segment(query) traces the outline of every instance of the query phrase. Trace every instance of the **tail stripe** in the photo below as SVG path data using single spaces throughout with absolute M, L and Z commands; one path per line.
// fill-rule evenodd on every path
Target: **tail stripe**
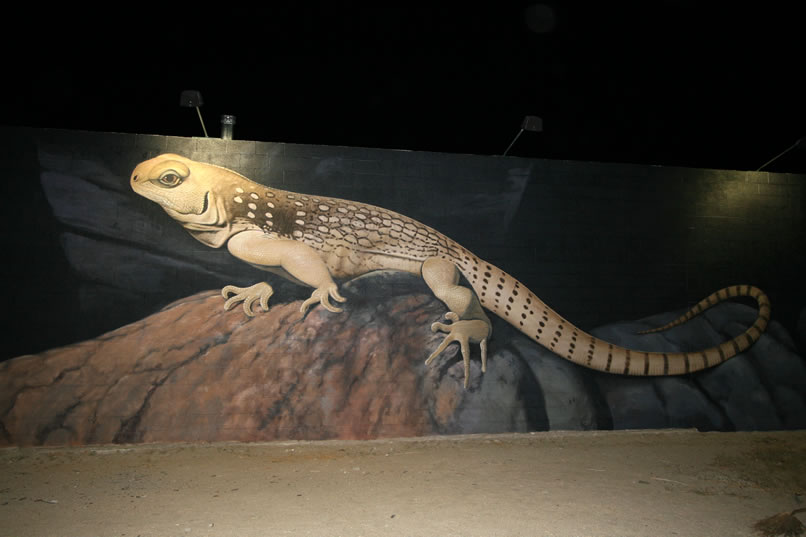
M 701 352 L 700 354 L 702 358 L 702 367 L 693 369 L 694 370 L 708 368 L 709 366 L 708 360 L 708 356 L 706 352 Z M 690 369 L 687 373 L 691 371 Z

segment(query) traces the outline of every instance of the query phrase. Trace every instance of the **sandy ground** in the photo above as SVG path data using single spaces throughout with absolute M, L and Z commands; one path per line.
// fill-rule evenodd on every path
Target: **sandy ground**
M 0 450 L 0 534 L 4 536 L 201 536 L 230 537 L 290 535 L 333 536 L 752 536 L 751 525 L 758 519 L 806 505 L 806 431 L 777 433 L 700 433 L 692 431 L 494 434 L 490 435 L 368 441 L 286 442 L 259 444 L 169 444 L 67 448 L 7 448 Z

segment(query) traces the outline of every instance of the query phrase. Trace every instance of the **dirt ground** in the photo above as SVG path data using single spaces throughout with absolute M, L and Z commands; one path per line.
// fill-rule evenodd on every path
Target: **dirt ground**
M 283 442 L 259 444 L 164 444 L 67 448 L 5 448 L 0 451 L 0 536 L 77 536 L 189 536 L 232 537 L 295 535 L 314 536 L 753 536 L 751 525 L 758 519 L 806 505 L 806 431 L 766 433 L 699 433 L 695 431 L 645 431 L 484 435 L 369 441 Z

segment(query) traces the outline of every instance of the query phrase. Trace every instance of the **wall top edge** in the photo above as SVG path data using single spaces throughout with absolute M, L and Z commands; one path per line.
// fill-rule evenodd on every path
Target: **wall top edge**
M 94 131 L 78 129 L 50 128 L 0 125 L 0 135 L 11 136 L 16 132 L 26 132 L 29 136 L 47 141 L 48 136 L 82 136 L 95 139 L 99 137 L 129 137 L 135 140 L 139 138 L 163 138 L 167 140 L 181 141 L 209 145 L 205 150 L 215 150 L 217 145 L 222 152 L 259 153 L 259 151 L 249 151 L 247 147 L 260 145 L 264 147 L 285 146 L 292 148 L 318 148 L 355 150 L 385 153 L 423 155 L 440 155 L 453 158 L 470 158 L 504 160 L 526 163 L 548 163 L 564 165 L 594 165 L 606 167 L 612 166 L 674 170 L 698 170 L 709 173 L 720 172 L 743 174 L 757 179 L 767 177 L 790 178 L 794 181 L 806 180 L 806 174 L 790 172 L 777 172 L 712 168 L 701 168 L 673 165 L 583 160 L 542 158 L 464 153 L 453 153 L 395 148 L 387 148 L 335 145 L 294 143 L 295 142 L 245 140 L 239 139 L 229 140 L 213 137 L 182 136 L 146 133 L 129 133 L 110 131 Z M 236 152 L 231 149 L 242 149 Z

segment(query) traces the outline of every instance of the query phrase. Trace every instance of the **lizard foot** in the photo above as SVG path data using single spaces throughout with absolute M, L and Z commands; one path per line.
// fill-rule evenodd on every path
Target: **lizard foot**
M 343 311 L 342 309 L 335 306 L 330 303 L 329 298 L 332 298 L 338 302 L 344 303 L 347 300 L 339 294 L 337 286 L 335 283 L 330 283 L 318 288 L 314 290 L 310 298 L 303 302 L 300 309 L 301 313 L 305 314 L 310 306 L 314 305 L 317 303 L 321 304 L 327 310 L 335 313 Z
M 230 309 L 239 302 L 243 302 L 243 309 L 247 316 L 252 317 L 256 314 L 252 310 L 253 305 L 257 300 L 264 311 L 268 311 L 268 303 L 269 299 L 273 293 L 272 287 L 263 281 L 249 287 L 243 288 L 230 285 L 224 287 L 221 292 L 223 298 L 227 299 L 224 306 L 225 310 Z
M 469 343 L 480 343 L 482 366 L 482 372 L 486 372 L 487 350 L 487 339 L 490 333 L 489 323 L 479 319 L 463 320 L 454 312 L 450 311 L 445 314 L 446 319 L 453 323 L 447 324 L 436 322 L 431 325 L 431 330 L 435 332 L 440 331 L 448 334 L 437 348 L 426 360 L 424 364 L 428 365 L 453 342 L 459 342 L 464 364 L 464 387 L 467 388 L 469 383 L 470 363 Z

